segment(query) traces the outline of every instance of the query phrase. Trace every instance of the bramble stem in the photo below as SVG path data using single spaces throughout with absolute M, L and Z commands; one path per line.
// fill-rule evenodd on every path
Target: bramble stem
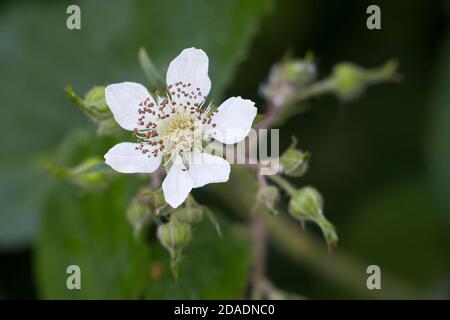
M 161 182 L 162 168 L 160 167 L 159 169 L 152 174 L 151 175 L 151 186 L 153 190 L 157 190 L 159 187 Z
M 264 220 L 260 212 L 253 211 L 251 215 L 251 228 L 252 250 L 252 264 L 251 269 L 250 280 L 252 284 L 252 288 L 251 299 L 261 299 L 262 292 L 261 291 L 261 283 L 265 280 L 266 264 L 266 254 L 267 256 L 266 248 L 267 234 L 266 225 Z
M 335 83 L 334 79 L 330 78 L 326 78 L 326 79 L 321 80 L 314 83 L 306 87 L 302 90 L 296 95 L 295 95 L 289 99 L 288 104 L 298 103 L 299 102 L 315 96 L 322 95 L 322 94 L 332 92 L 335 88 Z
M 252 284 L 251 299 L 261 299 L 263 294 L 264 284 L 266 280 L 265 276 L 266 268 L 266 260 L 267 252 L 266 248 L 267 234 L 266 225 L 261 212 L 252 209 L 251 216 L 251 231 L 252 253 L 252 263 L 250 276 L 250 280 Z M 258 175 L 258 181 L 261 186 L 266 186 L 267 182 L 265 176 Z
M 278 114 L 278 108 L 272 103 L 268 103 L 266 110 L 266 114 L 264 119 L 255 127 L 258 129 L 264 129 L 269 128 L 276 119 L 276 118 Z
M 295 193 L 296 189 L 296 188 L 285 179 L 282 177 L 278 175 L 272 175 L 267 177 L 274 182 L 283 189 L 290 195 L 292 196 Z

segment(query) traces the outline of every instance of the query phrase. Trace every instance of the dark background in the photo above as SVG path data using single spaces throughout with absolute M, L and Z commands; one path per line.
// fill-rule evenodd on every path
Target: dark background
M 331 96 L 315 99 L 310 112 L 289 120 L 280 134 L 287 147 L 290 135 L 296 135 L 302 147 L 312 152 L 311 168 L 303 183 L 316 185 L 325 195 L 325 209 L 331 220 L 337 225 L 340 236 L 340 245 L 369 262 L 398 275 L 418 288 L 434 291 L 436 297 L 448 297 L 450 261 L 448 246 L 450 240 L 448 207 L 436 200 L 440 194 L 448 194 L 448 189 L 435 190 L 443 187 L 432 177 L 435 167 L 433 145 L 436 105 L 437 83 L 444 64 L 450 61 L 448 46 L 448 4 L 444 1 L 376 1 L 382 12 L 382 30 L 370 31 L 365 28 L 367 1 L 280 1 L 274 13 L 266 19 L 251 48 L 250 57 L 241 67 L 246 73 L 238 74 L 229 92 L 235 94 L 242 89 L 241 83 L 245 83 L 248 96 L 258 88 L 258 82 L 272 62 L 289 50 L 301 55 L 310 48 L 316 53 L 320 73 L 328 74 L 336 61 L 351 61 L 371 68 L 393 57 L 399 60 L 402 80 L 399 84 L 385 84 L 369 89 L 363 97 L 348 104 L 341 103 Z M 299 277 L 315 297 L 323 297 L 323 287 L 317 284 L 317 278 L 300 274 L 288 264 L 280 263 L 280 256 L 274 254 L 270 268 L 272 275 L 292 291 L 297 289 L 290 279 Z M 448 172 L 450 164 L 447 158 L 443 166 Z M 439 86 L 450 91 L 450 82 Z M 449 143 L 440 146 L 448 151 L 450 147 Z M 444 108 L 450 108 L 448 99 Z M 338 297 L 347 297 L 342 291 Z
M 288 147 L 292 135 L 297 136 L 300 146 L 312 153 L 310 171 L 301 181 L 291 180 L 297 185 L 312 184 L 321 191 L 325 199 L 325 214 L 337 226 L 340 237 L 339 249 L 369 264 L 376 264 L 399 281 L 428 298 L 448 298 L 450 289 L 450 166 L 449 146 L 450 132 L 450 38 L 448 33 L 449 1 L 356 1 L 278 0 L 263 16 L 249 44 L 248 50 L 230 78 L 224 96 L 239 95 L 248 97 L 262 104 L 258 88 L 273 63 L 277 61 L 288 51 L 302 57 L 307 50 L 314 50 L 320 75 L 325 77 L 337 62 L 349 61 L 365 67 L 375 67 L 394 57 L 399 61 L 400 82 L 382 84 L 369 88 L 359 99 L 345 104 L 331 95 L 312 99 L 310 111 L 291 119 L 280 128 L 282 147 Z M 1 209 L 6 216 L 0 220 L 3 229 L 16 230 L 37 219 L 27 206 L 17 209 L 11 202 L 22 203 L 40 196 L 41 184 L 36 182 L 44 175 L 32 173 L 33 179 L 27 181 L 28 172 L 25 166 L 31 155 L 56 145 L 66 127 L 84 123 L 83 115 L 66 101 L 61 88 L 70 81 L 82 92 L 93 85 L 117 81 L 130 64 L 136 69 L 135 56 L 140 40 L 131 39 L 120 31 L 120 21 L 102 20 L 101 14 L 95 17 L 95 26 L 108 37 L 116 32 L 126 45 L 111 48 L 99 38 L 88 44 L 94 48 L 89 50 L 62 42 L 76 59 L 62 64 L 52 63 L 58 47 L 52 47 L 62 35 L 50 28 L 34 28 L 24 24 L 28 17 L 41 15 L 42 23 L 52 25 L 45 12 L 61 9 L 52 1 L 29 2 L 3 1 L 0 5 L 0 61 L 2 125 L 2 154 L 2 198 Z M 10 245 L 2 245 L 0 252 L 0 298 L 38 298 L 33 266 L 33 237 L 26 235 Z M 318 276 L 308 267 L 298 267 L 271 246 L 268 274 L 278 287 L 312 298 L 360 298 Z M 21 52 L 19 56 L 12 56 L 8 44 L 24 41 L 28 43 L 37 37 L 42 42 L 49 41 L 48 52 Z M 382 30 L 369 31 L 366 27 L 366 9 L 369 4 L 379 4 L 382 14 Z M 119 68 L 97 59 L 103 54 L 108 57 L 108 50 L 120 52 L 114 62 L 123 63 Z M 50 104 L 68 106 L 60 109 L 31 110 L 47 99 Z M 14 210 L 29 212 L 24 219 L 8 225 Z M 33 94 L 48 87 L 48 82 L 56 99 L 48 98 L 43 94 L 34 100 Z M 28 139 L 36 134 L 39 140 L 14 140 L 18 131 L 28 131 Z M 22 118 L 40 113 L 31 124 L 21 127 Z M 103 70 L 90 77 L 84 75 L 85 69 L 94 67 Z M 21 96 L 12 93 L 17 82 L 23 86 Z M 36 70 L 41 63 L 47 63 L 46 72 L 39 75 Z M 98 53 L 94 64 L 90 60 L 92 50 Z M 137 39 L 150 31 L 140 30 Z M 53 127 L 40 135 L 48 125 Z M 30 148 L 29 154 L 19 150 Z M 46 8 L 41 13 L 39 5 Z M 31 50 L 33 45 L 24 45 Z

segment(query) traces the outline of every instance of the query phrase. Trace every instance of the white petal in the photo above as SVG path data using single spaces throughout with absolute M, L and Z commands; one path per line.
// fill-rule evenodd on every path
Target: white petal
M 183 103 L 188 100 L 192 102 L 201 103 L 209 93 L 211 86 L 211 82 L 208 75 L 208 66 L 209 62 L 208 57 L 203 50 L 194 48 L 187 48 L 182 51 L 169 65 L 166 76 L 166 82 L 168 86 L 174 86 L 168 91 L 176 93 L 171 95 L 172 99 L 180 103 Z M 190 99 L 185 98 L 184 95 L 177 91 L 178 88 L 193 96 L 197 96 L 196 98 Z M 177 87 L 174 85 L 181 81 L 184 85 L 191 84 L 189 87 Z
M 225 159 L 206 153 L 195 152 L 192 157 L 190 162 L 188 171 L 192 178 L 194 182 L 194 188 L 198 188 L 210 183 L 215 183 L 224 182 L 228 181 L 230 172 L 230 164 Z
M 212 123 L 216 124 L 215 129 L 208 129 L 215 132 L 215 139 L 225 144 L 233 144 L 241 141 L 247 136 L 252 126 L 253 121 L 257 113 L 257 109 L 254 105 L 253 101 L 239 97 L 231 97 L 221 104 L 218 108 L 217 113 L 213 116 Z
M 106 164 L 116 171 L 123 173 L 150 173 L 155 171 L 160 166 L 161 160 L 161 156 L 154 157 L 153 155 L 147 156 L 151 153 L 144 154 L 139 150 L 135 150 L 138 144 L 134 143 L 124 142 L 115 145 L 104 156 Z M 151 151 L 151 147 L 146 147 Z
M 117 123 L 123 128 L 127 130 L 132 130 L 138 127 L 138 120 L 139 116 L 138 111 L 140 103 L 149 98 L 151 103 L 155 103 L 153 99 L 150 95 L 145 87 L 140 84 L 131 82 L 124 82 L 108 85 L 105 89 L 105 99 Z M 145 119 L 145 121 L 152 121 L 149 119 Z M 146 114 L 147 118 L 148 114 Z
M 162 184 L 162 187 L 165 200 L 171 207 L 175 208 L 184 202 L 192 189 L 194 183 L 192 179 L 187 171 L 180 158 L 178 157 L 170 169 L 167 175 Z

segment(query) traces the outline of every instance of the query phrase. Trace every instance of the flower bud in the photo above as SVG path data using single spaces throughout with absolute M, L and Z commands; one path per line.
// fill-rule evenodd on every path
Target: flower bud
M 262 186 L 258 191 L 256 195 L 257 204 L 260 205 L 272 214 L 277 214 L 278 212 L 276 208 L 276 204 L 279 198 L 279 192 L 277 188 L 273 186 Z
M 105 100 L 105 88 L 100 86 L 96 86 L 89 91 L 86 95 L 84 101 L 85 106 L 89 109 L 96 113 L 100 119 L 111 118 L 111 114 L 108 106 Z
M 191 228 L 189 224 L 181 222 L 173 221 L 168 222 L 159 226 L 157 232 L 158 237 L 161 243 L 170 253 L 172 257 L 177 256 L 185 246 L 189 243 L 191 236 Z
M 133 228 L 136 237 L 139 235 L 143 228 L 150 220 L 150 212 L 147 206 L 143 203 L 134 199 L 130 205 L 127 209 L 126 214 L 128 221 Z
M 71 100 L 73 102 L 78 105 L 89 118 L 96 122 L 100 122 L 113 117 L 112 114 L 107 105 L 105 99 L 104 87 L 97 86 L 93 88 L 86 94 L 85 99 L 82 99 L 78 96 L 76 94 L 71 86 L 67 85 L 65 88 L 66 93 Z
M 311 55 L 310 55 L 303 59 L 293 59 L 287 58 L 273 66 L 269 74 L 269 78 L 266 84 L 261 87 L 261 93 L 266 99 L 272 101 L 276 106 L 280 107 L 288 102 L 291 97 L 298 92 L 299 89 L 315 80 L 317 76 L 317 71 Z
M 152 190 L 148 188 L 145 189 L 141 191 L 141 199 L 146 202 L 150 212 L 156 215 L 165 215 L 170 209 L 165 202 L 162 189 L 160 188 L 157 190 Z
M 322 197 L 318 191 L 312 187 L 308 186 L 298 190 L 293 194 L 291 200 L 290 200 L 288 209 L 291 215 L 302 221 L 311 221 L 319 225 L 325 238 L 330 249 L 337 244 L 338 238 L 334 226 L 327 220 L 323 214 L 323 201 Z
M 173 216 L 177 221 L 186 223 L 192 225 L 192 224 L 196 224 L 202 221 L 203 215 L 203 211 L 201 208 L 197 207 L 183 207 L 185 208 L 180 208 L 175 210 L 172 214 Z
M 294 148 L 290 148 L 284 152 L 281 157 L 280 161 L 283 167 L 283 173 L 289 176 L 296 177 L 300 177 L 304 175 L 308 169 L 309 164 L 308 163 L 310 156 L 309 152 L 303 152 Z
M 293 195 L 289 204 L 289 210 L 291 214 L 295 217 L 301 219 L 312 220 L 321 219 L 322 215 L 323 200 L 319 192 L 315 189 L 311 187 L 304 187 L 304 188 L 297 190 L 294 195 Z
M 96 157 L 92 157 L 85 160 L 73 168 L 64 167 L 50 163 L 45 164 L 46 169 L 55 176 L 66 180 L 84 189 L 91 190 L 91 191 L 100 190 L 106 187 L 108 181 L 109 169 L 105 170 L 104 161 Z
M 103 172 L 83 172 L 85 173 L 80 173 L 73 176 L 71 179 L 74 183 L 80 187 L 90 190 L 100 190 L 106 187 L 107 178 L 107 174 Z
M 363 73 L 362 69 L 355 65 L 350 63 L 340 63 L 334 68 L 333 75 L 336 87 L 335 89 L 336 93 L 340 98 L 344 100 L 348 100 L 357 97 L 364 90 L 365 84 Z

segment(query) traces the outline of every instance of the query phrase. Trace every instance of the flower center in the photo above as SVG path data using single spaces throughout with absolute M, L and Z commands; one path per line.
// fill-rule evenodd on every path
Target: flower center
M 139 104 L 138 113 L 137 126 L 134 130 L 133 134 L 138 140 L 138 146 L 136 149 L 145 154 L 156 157 L 159 155 L 168 156 L 168 160 L 174 160 L 178 154 L 184 162 L 188 162 L 188 157 L 193 151 L 203 151 L 202 141 L 211 138 L 206 135 L 204 129 L 207 126 L 215 127 L 216 126 L 212 121 L 212 117 L 216 111 L 212 111 L 212 103 L 205 108 L 203 107 L 204 101 L 199 104 L 196 100 L 200 94 L 199 89 L 196 94 L 187 94 L 184 89 L 191 87 L 191 84 L 186 84 L 179 82 L 174 85 L 168 86 L 165 98 L 161 97 L 159 92 L 155 92 L 157 104 L 153 103 L 149 98 Z
M 201 150 L 202 146 L 202 139 L 201 120 L 192 116 L 195 114 L 189 114 L 182 112 L 168 117 L 168 118 L 160 120 L 157 127 L 161 137 L 163 138 L 163 145 L 165 145 L 171 154 L 178 154 L 183 157 L 187 154 L 195 150 Z

